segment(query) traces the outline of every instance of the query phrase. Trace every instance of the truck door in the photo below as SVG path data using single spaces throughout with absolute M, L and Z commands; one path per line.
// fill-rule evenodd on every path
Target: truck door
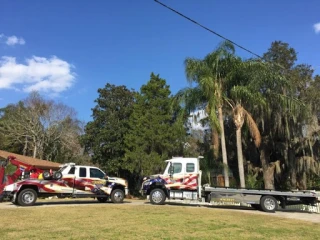
M 170 169 L 169 167 L 169 176 L 170 174 L 168 181 L 168 187 L 170 187 L 170 189 L 181 189 L 181 187 L 183 188 L 184 177 L 184 173 L 182 163 L 178 162 L 173 162 L 171 165 Z M 172 176 L 171 174 L 172 172 Z
M 98 188 L 102 187 L 106 185 L 105 173 L 100 170 L 101 169 L 90 167 L 89 173 L 90 175 L 90 179 L 92 180 L 92 184 L 93 184 L 95 188 L 100 189 Z
M 87 172 L 87 168 L 85 167 L 77 167 L 76 170 L 75 187 L 76 189 L 84 191 L 85 189 L 86 191 L 87 179 L 88 177 Z
M 187 189 L 192 190 L 196 190 L 198 185 L 198 174 L 195 165 L 195 163 L 191 162 L 187 162 L 186 165 L 186 169 L 184 177 L 184 188 Z

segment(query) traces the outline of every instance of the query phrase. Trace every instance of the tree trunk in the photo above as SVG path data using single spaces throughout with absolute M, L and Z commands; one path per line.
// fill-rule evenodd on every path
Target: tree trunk
M 218 158 L 219 154 L 219 136 L 216 128 L 214 128 L 216 127 L 212 128 L 212 143 L 213 155 L 214 159 Z
M 225 139 L 224 127 L 223 114 L 222 110 L 222 106 L 220 106 L 218 107 L 219 121 L 221 133 L 221 139 L 222 157 L 223 161 L 224 173 L 225 187 L 229 187 L 229 181 L 228 166 L 227 155 Z
M 241 128 L 238 128 L 236 131 L 236 142 L 237 146 L 238 164 L 239 174 L 240 182 L 240 186 L 241 188 L 245 188 L 245 178 L 244 174 L 243 157 L 242 145 L 241 138 Z
M 290 185 L 292 189 L 296 189 L 297 187 L 297 180 L 296 163 L 295 154 L 294 150 L 290 147 L 288 149 L 288 158 L 290 174 Z
M 269 164 L 270 160 L 270 155 L 268 147 L 266 141 L 262 141 L 262 143 L 260 147 L 260 160 L 262 165 L 263 173 L 263 177 L 265 189 L 269 189 L 274 190 L 274 171 L 275 165 L 273 164 L 274 165 Z
M 297 176 L 296 169 L 292 168 L 294 169 L 291 169 L 290 176 L 291 189 L 296 190 L 297 188 Z
M 306 190 L 307 188 L 307 176 L 306 171 L 303 171 L 303 172 L 300 177 L 299 180 L 299 190 Z
M 28 144 L 28 140 L 27 135 L 25 138 L 25 142 L 23 150 L 23 155 L 26 156 L 27 154 Z
M 265 188 L 267 190 L 272 190 L 276 189 L 274 187 L 274 171 L 275 165 L 271 165 L 267 167 L 263 172 L 263 176 Z
M 37 154 L 37 144 L 35 143 L 34 145 L 33 158 L 36 158 Z

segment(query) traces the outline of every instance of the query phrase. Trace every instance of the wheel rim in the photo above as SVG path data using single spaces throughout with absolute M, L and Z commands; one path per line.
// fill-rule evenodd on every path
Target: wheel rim
M 272 199 L 270 198 L 266 198 L 264 202 L 265 208 L 269 210 L 274 210 L 276 206 L 276 202 Z
M 123 196 L 122 192 L 118 191 L 116 191 L 114 195 L 114 199 L 118 202 L 123 200 Z
M 152 200 L 156 203 L 160 203 L 162 201 L 163 197 L 161 192 L 159 191 L 155 191 L 152 195 Z
M 26 204 L 29 204 L 33 202 L 35 198 L 34 194 L 31 192 L 27 192 L 23 193 L 22 197 L 22 201 Z

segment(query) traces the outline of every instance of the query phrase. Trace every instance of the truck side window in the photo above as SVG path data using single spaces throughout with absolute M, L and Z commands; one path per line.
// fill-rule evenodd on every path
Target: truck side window
M 186 172 L 194 172 L 195 168 L 195 167 L 194 163 L 187 163 L 186 168 Z
M 71 168 L 68 173 L 69 174 L 73 174 L 74 176 L 75 172 L 75 167 L 71 167 Z
M 180 163 L 173 163 L 174 170 L 174 174 L 179 173 L 181 172 L 182 168 L 182 164 Z
M 98 178 L 103 179 L 105 174 L 98 169 L 94 168 L 90 168 L 90 178 Z
M 79 177 L 86 177 L 86 168 L 81 168 L 83 167 L 80 168 Z

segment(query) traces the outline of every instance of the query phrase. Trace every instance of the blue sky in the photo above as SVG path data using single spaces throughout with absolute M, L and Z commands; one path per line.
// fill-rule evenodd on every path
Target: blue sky
M 0 0 L 0 107 L 17 102 L 27 96 L 29 90 L 38 89 L 41 94 L 62 102 L 76 109 L 79 119 L 86 121 L 91 120 L 91 108 L 95 106 L 94 101 L 98 96 L 97 89 L 104 87 L 107 82 L 117 85 L 125 85 L 136 90 L 148 81 L 151 71 L 166 79 L 173 94 L 187 85 L 184 72 L 183 60 L 187 57 L 196 57 L 201 58 L 214 49 L 222 39 L 202 29 L 159 5 L 152 0 L 122 0 L 112 1 L 108 0 L 48 1 Z M 241 45 L 260 55 L 267 51 L 272 41 L 279 40 L 287 42 L 297 50 L 299 63 L 307 63 L 318 68 L 315 73 L 320 73 L 320 23 L 320 4 L 318 0 L 299 1 L 295 0 L 244 1 L 228 0 L 163 0 L 161 1 Z M 237 48 L 237 54 L 244 57 L 251 57 L 251 55 Z

